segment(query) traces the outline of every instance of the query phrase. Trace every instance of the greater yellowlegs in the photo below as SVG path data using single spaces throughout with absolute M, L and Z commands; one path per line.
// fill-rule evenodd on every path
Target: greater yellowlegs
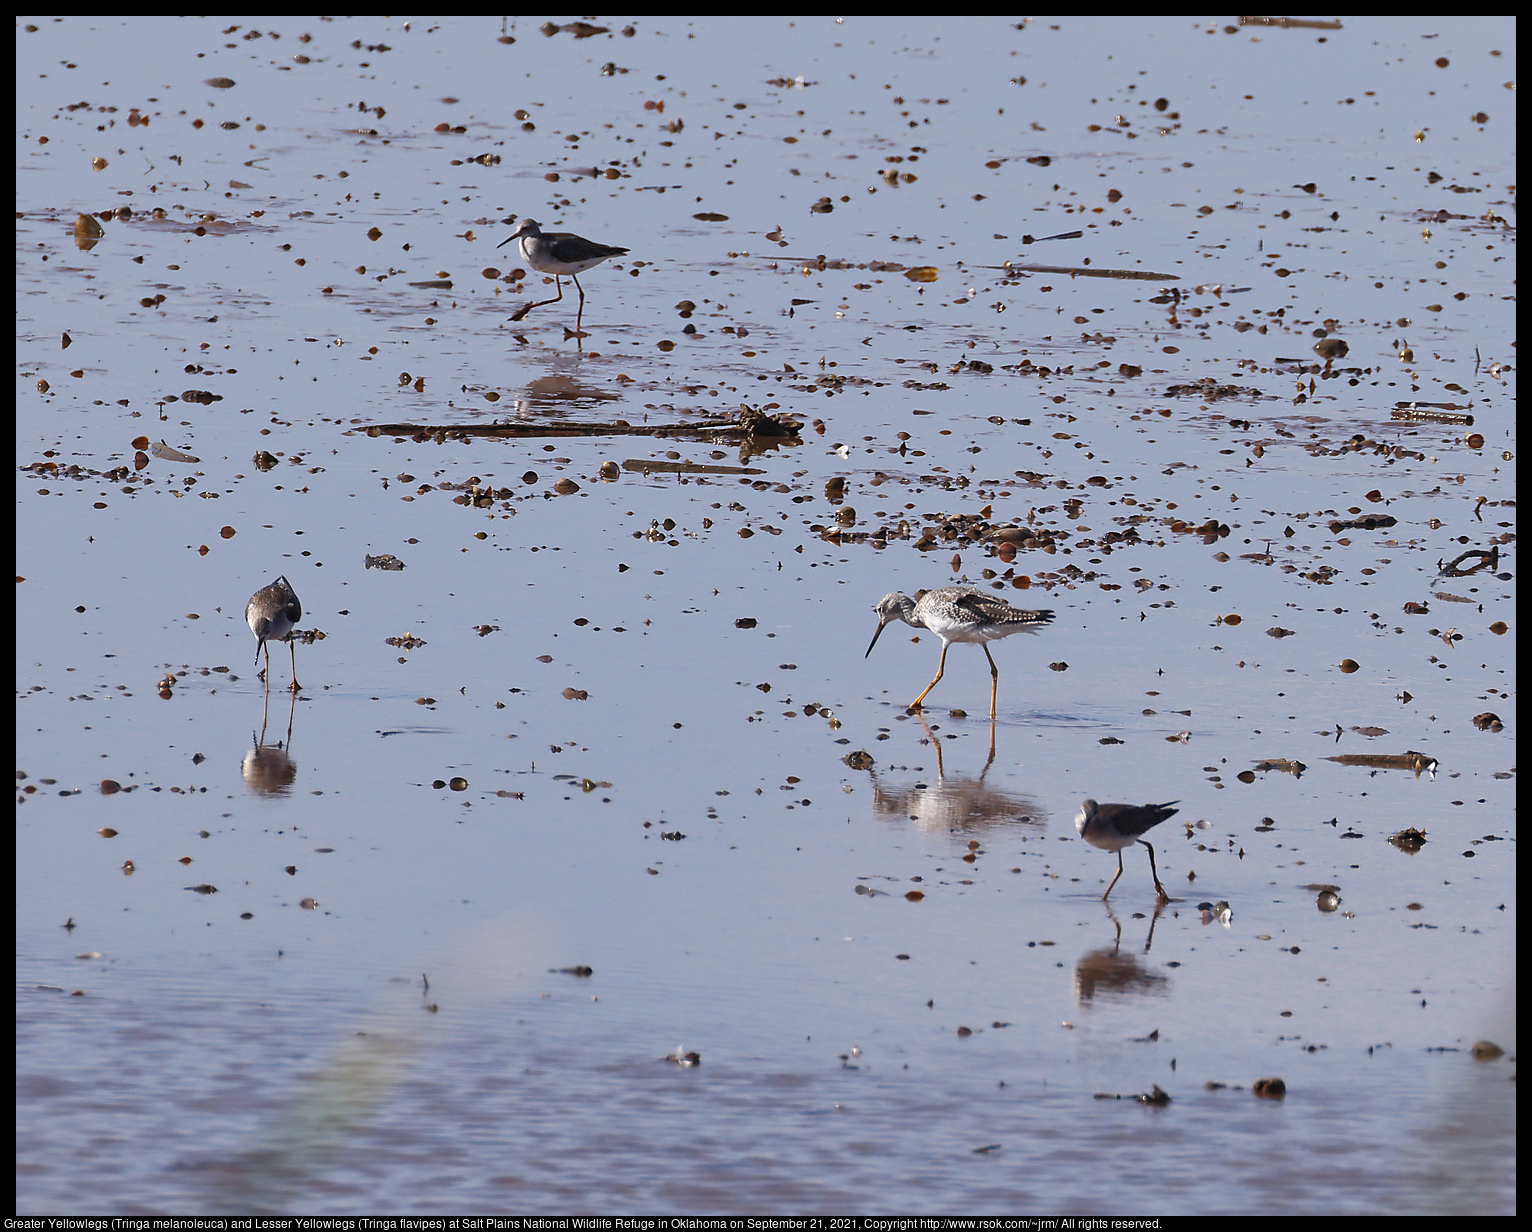
M 576 275 L 608 259 L 626 254 L 628 249 L 600 244 L 575 234 L 559 232 L 544 234 L 536 221 L 523 218 L 509 237 L 497 247 L 516 241 L 523 260 L 535 270 L 554 276 L 558 295 L 553 299 L 525 305 L 509 318 L 514 322 L 523 319 L 533 308 L 557 302 L 562 298 L 561 276 L 570 276 L 580 294 L 576 328 L 578 332 L 585 297 Z
M 953 642 L 976 643 L 983 648 L 990 665 L 992 680 L 990 718 L 995 718 L 998 670 L 986 644 L 1019 631 L 1033 633 L 1053 620 L 1052 610 L 1026 610 L 1014 608 L 989 593 L 969 587 L 944 587 L 920 592 L 914 600 L 902 593 L 889 593 L 874 608 L 879 618 L 879 626 L 863 658 L 869 656 L 884 627 L 895 620 L 902 620 L 911 626 L 930 630 L 943 640 L 937 674 L 925 689 L 907 708 L 916 711 L 933 687 L 942 679 L 948 647 Z
M 1179 811 L 1173 807 L 1178 801 L 1144 805 L 1102 804 L 1088 798 L 1083 801 L 1076 819 L 1076 827 L 1081 837 L 1093 847 L 1118 853 L 1119 869 L 1102 897 L 1106 899 L 1123 872 L 1122 851 L 1137 842 L 1148 848 L 1152 875 L 1162 903 L 1172 901 L 1159 879 L 1152 845 L 1140 836 Z
M 260 662 L 262 651 L 266 656 L 266 669 L 261 673 L 269 690 L 269 641 L 287 641 L 293 658 L 293 678 L 291 688 L 295 694 L 301 688 L 296 679 L 295 650 L 292 639 L 293 628 L 302 615 L 300 600 L 284 575 L 271 584 L 255 592 L 248 603 L 246 613 L 247 623 L 258 640 L 256 663 Z

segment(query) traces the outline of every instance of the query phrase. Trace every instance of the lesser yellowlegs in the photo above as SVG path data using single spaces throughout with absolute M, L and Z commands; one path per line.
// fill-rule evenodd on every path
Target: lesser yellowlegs
M 923 692 L 907 708 L 916 711 L 933 687 L 942 679 L 948 647 L 953 641 L 980 644 L 990 664 L 992 680 L 990 718 L 995 718 L 998 670 L 986 644 L 1019 631 L 1033 633 L 1053 620 L 1052 610 L 1026 610 L 1014 608 L 989 593 L 969 587 L 943 587 L 920 592 L 914 600 L 901 593 L 889 593 L 874 608 L 879 618 L 879 627 L 863 658 L 869 656 L 884 627 L 896 620 L 935 632 L 943 641 L 937 674 Z
M 1172 901 L 1158 878 L 1154 851 L 1151 844 L 1140 836 L 1179 811 L 1172 806 L 1180 801 L 1143 805 L 1101 804 L 1090 798 L 1084 800 L 1076 819 L 1076 827 L 1081 837 L 1090 845 L 1119 854 L 1119 870 L 1102 897 L 1106 899 L 1123 872 L 1122 851 L 1138 842 L 1148 848 L 1152 875 L 1162 903 Z
M 258 640 L 256 663 L 260 662 L 262 651 L 266 656 L 266 669 L 261 673 L 269 690 L 269 641 L 287 641 L 293 658 L 293 678 L 291 688 L 295 694 L 301 688 L 296 679 L 295 650 L 292 639 L 293 628 L 302 615 L 301 602 L 284 575 L 255 593 L 247 604 L 246 621 Z
M 523 260 L 535 270 L 554 276 L 558 293 L 554 299 L 525 305 L 511 316 L 512 321 L 521 321 L 533 308 L 557 302 L 562 298 L 561 276 L 570 276 L 580 294 L 576 328 L 578 332 L 585 297 L 576 275 L 610 258 L 626 254 L 629 249 L 601 244 L 572 233 L 542 233 L 539 222 L 529 219 L 521 219 L 513 233 L 497 247 L 516 241 Z

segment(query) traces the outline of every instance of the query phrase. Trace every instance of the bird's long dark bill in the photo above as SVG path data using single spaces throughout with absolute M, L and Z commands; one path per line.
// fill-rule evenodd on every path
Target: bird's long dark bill
M 497 245 L 497 248 L 505 246 L 505 244 L 510 243 L 514 239 L 519 238 L 515 235 L 512 235 L 504 241 Z
M 863 658 L 869 657 L 872 650 L 886 625 L 880 624 Z

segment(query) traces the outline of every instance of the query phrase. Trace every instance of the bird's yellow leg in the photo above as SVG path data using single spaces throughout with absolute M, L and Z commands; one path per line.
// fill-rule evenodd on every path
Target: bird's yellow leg
M 987 644 L 983 644 L 983 648 L 990 665 L 992 677 L 992 690 L 990 716 L 992 720 L 996 717 L 996 709 L 998 678 L 998 669 L 988 649 Z
M 939 662 L 938 671 L 933 679 L 923 692 L 911 703 L 907 709 L 918 710 L 926 696 L 942 678 L 944 673 L 945 659 L 948 647 L 944 642 Z
M 1104 901 L 1109 896 L 1118 879 L 1120 878 L 1123 872 L 1123 864 L 1121 852 L 1119 850 L 1119 870 L 1112 880 L 1107 889 L 1102 896 Z

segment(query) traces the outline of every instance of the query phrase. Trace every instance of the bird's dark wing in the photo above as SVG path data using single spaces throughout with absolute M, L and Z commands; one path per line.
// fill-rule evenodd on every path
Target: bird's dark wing
M 975 623 L 981 625 L 997 623 L 1001 620 L 1007 606 L 981 594 L 970 593 L 961 596 L 954 601 L 954 605 L 970 615 Z

